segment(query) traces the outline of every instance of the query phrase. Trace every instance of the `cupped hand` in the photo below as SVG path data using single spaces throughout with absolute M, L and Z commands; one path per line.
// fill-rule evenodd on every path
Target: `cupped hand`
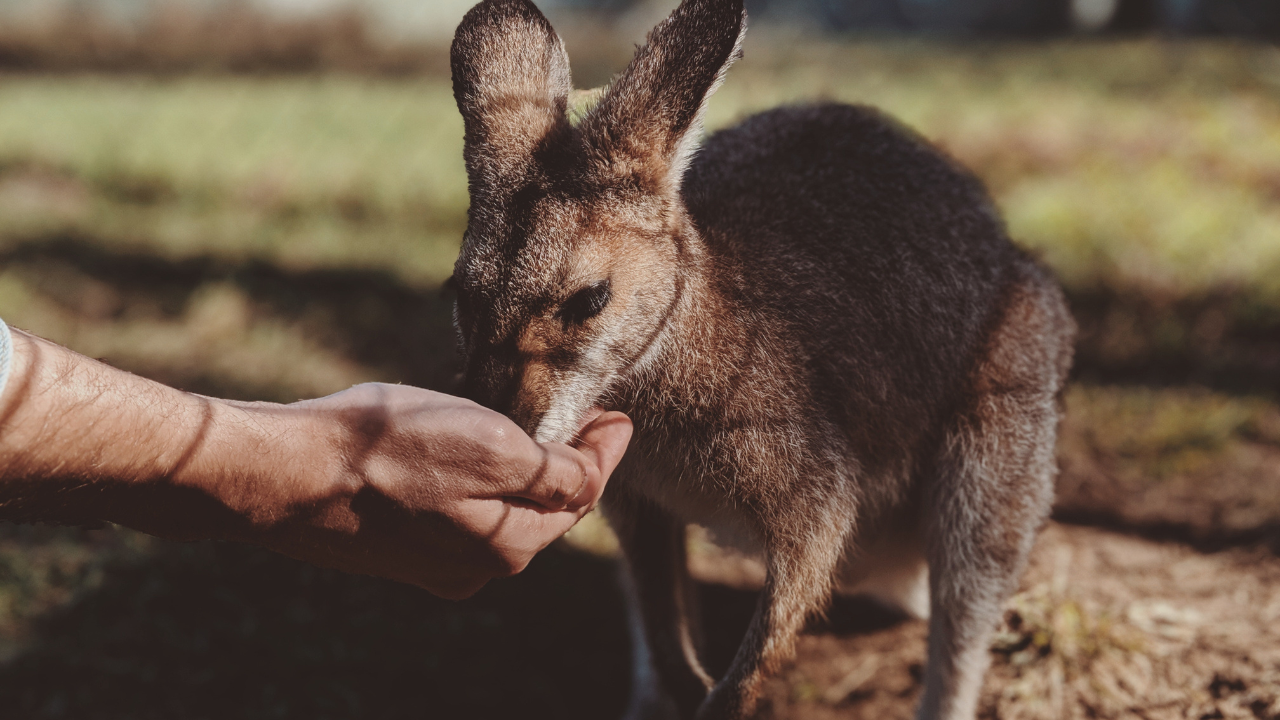
M 602 412 L 589 419 L 573 444 L 538 444 L 504 416 L 458 397 L 406 386 L 367 383 L 327 397 L 284 406 L 285 413 L 308 415 L 321 429 L 313 469 L 292 476 L 324 478 L 321 482 L 300 484 L 283 511 L 272 512 L 261 543 L 299 559 L 352 572 L 376 575 L 417 585 L 446 598 L 464 598 L 474 593 L 491 579 L 520 572 L 538 552 L 567 531 L 598 502 L 608 478 L 621 459 L 633 431 L 630 419 L 618 412 Z

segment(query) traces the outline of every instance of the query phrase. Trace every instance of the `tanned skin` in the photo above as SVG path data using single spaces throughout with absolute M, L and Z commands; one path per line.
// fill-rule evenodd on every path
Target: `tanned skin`
M 537 444 L 506 417 L 459 398 L 406 386 L 366 384 L 323 398 L 290 404 L 242 403 L 189 394 L 110 367 L 22 331 L 14 330 L 14 365 L 0 399 L 0 520 L 73 524 L 109 521 L 172 540 L 218 539 L 253 543 L 314 564 L 411 583 L 448 599 L 468 597 L 493 578 L 518 573 L 544 547 L 567 531 L 596 504 L 631 435 L 631 423 L 622 413 L 598 413 L 584 425 L 575 444 Z

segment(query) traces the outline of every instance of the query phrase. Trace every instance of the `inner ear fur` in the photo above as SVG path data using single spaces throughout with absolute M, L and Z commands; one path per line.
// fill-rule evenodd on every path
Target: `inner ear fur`
M 645 184 L 675 192 L 699 140 L 706 101 L 721 84 L 730 65 L 741 55 L 741 44 L 747 26 L 743 0 L 684 0 L 671 16 L 654 28 L 627 68 L 613 81 L 596 107 L 583 120 L 581 127 L 588 151 L 605 171 L 614 175 L 633 176 Z
M 473 188 L 501 189 L 513 187 L 529 171 L 535 151 L 551 134 L 568 128 L 567 103 L 572 86 L 570 68 L 564 45 L 545 17 L 530 0 L 486 0 L 467 12 L 456 32 L 451 51 L 451 67 L 455 100 L 464 119 L 465 133 L 464 157 Z

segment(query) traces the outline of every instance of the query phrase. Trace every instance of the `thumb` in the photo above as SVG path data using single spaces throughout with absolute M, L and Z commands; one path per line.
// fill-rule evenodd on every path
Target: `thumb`
M 599 474 L 588 475 L 588 481 L 578 495 L 567 504 L 566 510 L 575 511 L 592 506 L 598 501 L 610 476 L 621 460 L 632 436 L 633 424 L 627 416 L 619 412 L 607 412 L 601 414 L 583 428 L 574 447 L 599 469 Z
M 576 515 L 598 501 L 609 475 L 615 468 L 620 460 L 632 433 L 632 422 L 620 412 L 603 413 L 584 426 L 574 447 L 559 443 L 551 443 L 535 445 L 540 451 L 540 463 L 532 478 L 515 476 L 511 479 L 520 486 L 505 488 L 502 494 L 507 497 L 527 500 L 547 511 Z
M 573 498 L 566 503 L 561 501 L 556 509 L 543 502 L 543 508 L 558 510 L 554 512 L 525 513 L 521 515 L 535 528 L 528 536 L 538 538 L 539 548 L 544 547 L 567 532 L 599 501 L 609 477 L 620 461 L 632 435 L 633 427 L 631 421 L 621 412 L 602 413 L 584 427 L 573 447 L 559 444 L 544 445 L 550 458 L 570 456 L 581 465 L 585 482 L 581 482 Z

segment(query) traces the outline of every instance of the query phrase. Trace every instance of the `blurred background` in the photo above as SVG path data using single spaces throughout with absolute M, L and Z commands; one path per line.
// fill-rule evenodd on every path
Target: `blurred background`
M 1065 393 L 1058 506 L 993 649 L 994 669 L 982 699 L 983 718 L 1280 718 L 1280 314 L 1280 3 L 1275 0 L 756 0 L 744 57 L 709 107 L 713 128 L 777 104 L 819 99 L 876 104 L 924 133 L 986 180 L 1014 235 L 1059 275 L 1081 327 L 1073 385 Z M 467 218 L 460 126 L 447 77 L 447 42 L 470 0 L 0 0 L 0 316 L 12 323 L 129 370 L 199 393 L 290 402 L 376 379 L 448 390 L 455 367 L 446 280 Z M 172 544 L 122 529 L 0 525 L 0 713 L 13 718 L 617 718 L 626 703 L 629 655 L 610 533 L 594 516 L 522 574 L 457 605 L 384 582 L 323 571 L 249 548 L 211 543 Z M 842 600 L 802 638 L 799 658 L 768 684 L 761 718 L 907 718 L 919 686 L 924 624 L 899 620 L 863 600 Z M 579 88 L 604 84 L 674 1 L 544 0 L 541 4 L 567 41 Z M 723 668 L 750 613 L 759 568 L 694 536 L 691 545 L 704 588 L 709 664 Z

